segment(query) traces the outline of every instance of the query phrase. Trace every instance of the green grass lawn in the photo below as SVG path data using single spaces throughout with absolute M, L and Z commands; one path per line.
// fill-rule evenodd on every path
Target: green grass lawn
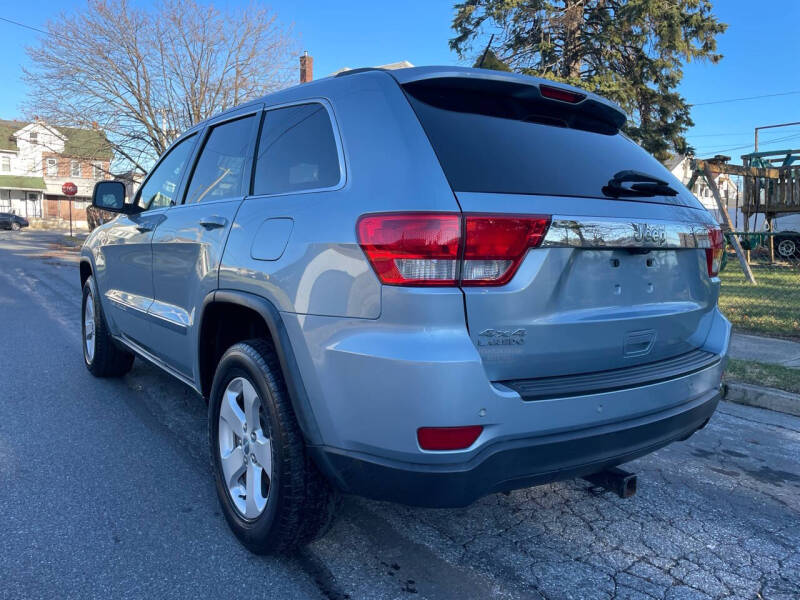
M 800 338 L 800 266 L 765 266 L 753 265 L 752 270 L 757 282 L 755 286 L 747 283 L 735 258 L 729 259 L 726 268 L 720 273 L 721 289 L 719 304 L 722 311 L 737 329 L 754 333 L 787 337 Z
M 735 381 L 780 389 L 791 392 L 800 393 L 800 369 L 787 368 L 782 366 L 742 360 L 730 359 L 727 366 L 724 377 L 725 381 Z

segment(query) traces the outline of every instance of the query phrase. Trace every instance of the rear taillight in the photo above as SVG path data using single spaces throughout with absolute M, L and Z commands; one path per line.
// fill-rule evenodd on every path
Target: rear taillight
M 724 249 L 724 239 L 722 231 L 718 228 L 709 227 L 709 243 L 710 247 L 706 248 L 706 256 L 708 273 L 709 277 L 715 277 L 718 275 L 721 265 Z
M 466 235 L 461 280 L 463 286 L 494 286 L 506 284 L 513 276 L 528 249 L 538 247 L 546 234 L 551 219 L 547 216 L 511 216 L 468 215 L 465 220 Z
M 458 214 L 400 214 L 366 215 L 359 220 L 357 227 L 359 242 L 382 283 L 396 285 L 425 285 L 430 286 L 455 285 L 457 279 L 461 233 L 461 219 Z
M 467 286 L 494 286 L 506 284 L 513 276 L 528 249 L 540 245 L 548 229 L 550 217 L 541 215 L 525 216 L 461 215 L 450 213 L 413 213 L 364 215 L 358 222 L 357 229 L 359 242 L 381 282 L 385 284 L 408 286 L 444 286 L 460 284 Z

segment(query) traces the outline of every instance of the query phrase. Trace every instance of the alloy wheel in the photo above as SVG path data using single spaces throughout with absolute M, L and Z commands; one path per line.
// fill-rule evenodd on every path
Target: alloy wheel
M 790 258 L 794 256 L 797 250 L 797 246 L 795 241 L 791 239 L 782 239 L 778 246 L 778 252 L 782 257 L 786 258 Z
M 236 511 L 246 520 L 252 520 L 258 517 L 265 509 L 269 492 L 272 473 L 272 456 L 269 429 L 265 427 L 264 408 L 261 400 L 252 384 L 244 377 L 236 377 L 230 381 L 223 394 L 219 413 L 218 442 L 221 466 L 225 485 Z
M 83 316 L 84 322 L 84 341 L 87 359 L 90 363 L 94 359 L 95 349 L 95 334 L 96 332 L 94 310 L 94 301 L 90 292 L 86 297 Z

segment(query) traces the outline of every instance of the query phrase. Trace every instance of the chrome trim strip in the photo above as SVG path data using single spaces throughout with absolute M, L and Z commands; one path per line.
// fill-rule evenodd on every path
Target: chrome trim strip
M 148 298 L 143 296 L 122 291 L 120 290 L 112 289 L 105 292 L 105 297 L 120 309 L 140 314 L 142 316 L 146 316 L 148 310 L 152 302 L 152 298 Z
M 553 215 L 550 227 L 540 247 L 603 248 L 641 248 L 664 249 L 691 248 L 711 248 L 708 226 L 700 222 L 691 222 L 595 217 L 581 217 Z
M 152 321 L 171 330 L 184 335 L 187 333 L 187 329 L 192 326 L 194 310 L 190 315 L 186 310 L 174 305 L 156 300 L 154 300 L 149 308 L 148 313 Z
M 105 297 L 120 309 L 130 312 L 167 328 L 185 336 L 188 328 L 192 326 L 194 310 L 191 314 L 179 307 L 134 294 L 112 289 L 106 292 Z

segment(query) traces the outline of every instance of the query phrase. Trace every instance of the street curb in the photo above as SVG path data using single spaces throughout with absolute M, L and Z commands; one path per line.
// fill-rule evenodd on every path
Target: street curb
M 724 397 L 727 401 L 771 410 L 796 416 L 800 416 L 800 395 L 772 388 L 758 386 L 744 383 L 728 382 L 725 386 Z

